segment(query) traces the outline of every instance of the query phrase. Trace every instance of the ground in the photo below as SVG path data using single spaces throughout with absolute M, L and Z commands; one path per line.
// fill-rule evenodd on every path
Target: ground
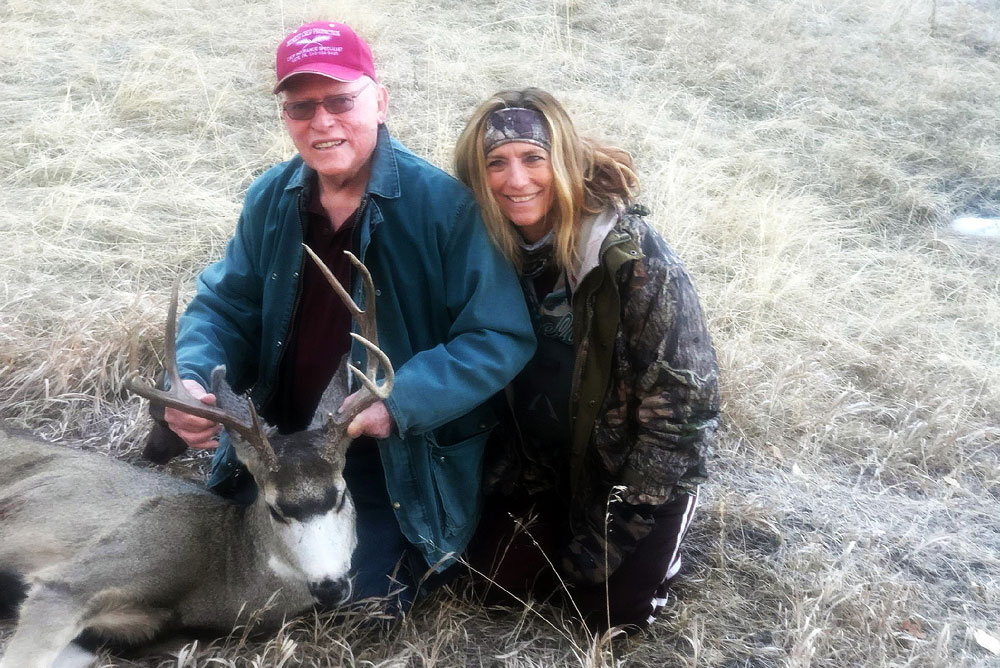
M 685 261 L 703 300 L 722 368 L 724 427 L 670 606 L 648 635 L 638 639 L 589 639 L 561 612 L 543 608 L 484 609 L 460 582 L 432 597 L 389 635 L 307 618 L 260 642 L 234 636 L 131 664 L 107 657 L 105 666 L 455 666 L 847 666 L 986 667 L 1000 662 L 983 641 L 1000 635 L 1000 274 L 998 242 L 957 236 L 948 227 L 956 215 L 1000 215 L 1000 5 L 994 0 L 875 0 L 861 4 L 818 0 L 620 0 L 345 2 L 84 0 L 72 3 L 7 0 L 0 8 L 0 233 L 0 418 L 49 439 L 134 460 L 147 423 L 141 403 L 121 390 L 130 340 L 137 340 L 143 370 L 154 368 L 171 281 L 178 275 L 188 296 L 198 269 L 222 254 L 248 184 L 268 166 L 292 155 L 272 95 L 274 46 L 296 24 L 318 18 L 344 19 L 369 40 L 391 95 L 389 129 L 416 152 L 449 170 L 455 138 L 476 103 L 498 88 L 531 85 L 547 88 L 566 104 L 580 130 L 633 152 L 652 220 Z

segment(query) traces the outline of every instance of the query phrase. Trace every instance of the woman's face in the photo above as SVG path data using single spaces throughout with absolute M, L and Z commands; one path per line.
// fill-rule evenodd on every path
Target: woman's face
M 505 217 L 516 226 L 526 241 L 533 242 L 542 238 L 549 231 L 551 224 L 545 219 L 554 199 L 553 174 L 549 152 L 540 146 L 525 142 L 511 142 L 494 148 L 486 155 L 486 168 L 488 185 Z

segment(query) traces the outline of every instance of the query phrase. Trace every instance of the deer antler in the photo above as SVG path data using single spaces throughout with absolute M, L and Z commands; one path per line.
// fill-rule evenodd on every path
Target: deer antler
M 347 425 L 360 413 L 368 407 L 380 400 L 385 400 L 391 392 L 394 376 L 394 370 L 388 357 L 379 347 L 376 321 L 375 298 L 375 291 L 371 274 L 362 262 L 349 251 L 344 251 L 362 278 L 365 295 L 366 310 L 360 309 L 331 271 L 317 255 L 307 246 L 303 244 L 305 250 L 313 260 L 358 324 L 361 334 L 351 332 L 351 336 L 369 351 L 365 374 L 352 364 L 347 365 L 368 392 L 343 413 L 338 412 L 331 417 L 336 425 Z M 384 370 L 384 378 L 381 385 L 377 385 L 377 372 L 380 365 Z
M 134 354 L 130 354 L 130 371 L 124 382 L 126 389 L 154 403 L 175 409 L 184 413 L 218 422 L 228 429 L 237 432 L 256 451 L 264 465 L 272 471 L 276 468 L 277 460 L 265 434 L 251 400 L 247 399 L 252 424 L 248 425 L 236 417 L 219 408 L 204 404 L 189 393 L 184 386 L 177 369 L 176 358 L 176 333 L 179 278 L 173 285 L 165 332 L 164 353 L 165 357 L 164 361 L 170 386 L 169 390 L 157 390 L 148 380 L 141 378 L 135 367 Z

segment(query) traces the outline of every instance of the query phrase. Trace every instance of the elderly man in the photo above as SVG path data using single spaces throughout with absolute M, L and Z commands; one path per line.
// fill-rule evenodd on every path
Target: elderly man
M 345 476 L 358 510 L 358 548 L 354 557 L 354 597 L 398 595 L 394 605 L 404 611 L 412 600 L 414 583 L 430 566 L 442 570 L 465 547 L 477 521 L 480 472 L 484 443 L 495 420 L 486 400 L 506 385 L 532 354 L 535 340 L 515 274 L 490 243 L 471 195 L 458 182 L 408 151 L 387 131 L 388 91 L 377 79 L 369 46 L 343 23 L 322 22 L 303 25 L 278 45 L 276 94 L 281 94 L 283 121 L 299 155 L 270 169 L 249 187 L 239 222 L 222 260 L 204 269 L 198 280 L 197 293 L 180 320 L 177 360 L 186 386 L 205 403 L 215 403 L 205 389 L 211 368 L 224 363 L 233 386 L 249 390 L 264 419 L 286 432 L 304 429 L 344 352 L 357 359 L 365 353 L 348 338 L 352 319 L 311 262 L 303 260 L 302 242 L 318 253 L 346 286 L 353 274 L 343 250 L 351 250 L 368 266 L 377 289 L 379 338 L 397 371 L 392 395 L 361 413 L 349 427 L 350 436 L 359 437 L 349 450 Z M 246 502 L 257 492 L 223 436 L 215 455 L 209 485 L 220 493 Z M 215 448 L 218 425 L 167 409 L 166 424 L 192 448 Z

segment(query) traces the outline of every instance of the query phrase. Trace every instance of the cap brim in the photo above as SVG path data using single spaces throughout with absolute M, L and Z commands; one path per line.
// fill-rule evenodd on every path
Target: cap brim
M 333 65 L 317 63 L 311 63 L 291 71 L 278 81 L 272 92 L 276 94 L 280 92 L 289 79 L 301 74 L 313 74 L 320 75 L 341 82 L 353 82 L 365 75 L 362 71 Z

